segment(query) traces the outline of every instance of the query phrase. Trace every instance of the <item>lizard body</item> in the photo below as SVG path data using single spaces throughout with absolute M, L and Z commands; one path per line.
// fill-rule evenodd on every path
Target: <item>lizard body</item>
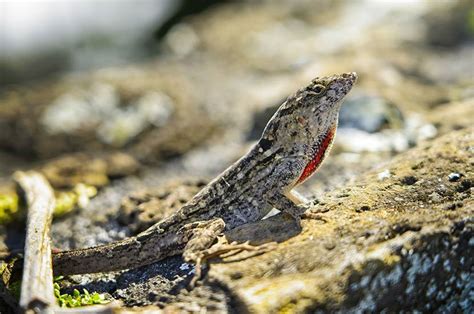
M 273 207 L 286 212 L 298 220 L 306 209 L 303 198 L 291 191 L 297 185 L 302 183 L 314 173 L 327 155 L 333 142 L 337 125 L 338 115 L 342 100 L 351 89 L 357 78 L 356 73 L 346 73 L 328 77 L 316 78 L 307 86 L 299 90 L 282 104 L 268 123 L 259 141 L 241 158 L 206 186 L 177 212 L 134 237 L 106 245 L 57 253 L 53 255 L 54 274 L 76 274 L 109 271 L 142 266 L 182 252 L 186 261 L 196 261 L 202 256 L 201 252 L 209 248 L 223 231 L 232 229 L 240 225 L 261 220 Z

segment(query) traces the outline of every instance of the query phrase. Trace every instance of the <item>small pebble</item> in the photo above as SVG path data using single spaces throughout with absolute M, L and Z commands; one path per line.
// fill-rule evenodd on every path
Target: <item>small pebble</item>
M 448 204 L 443 207 L 444 210 L 452 210 L 456 209 L 456 204 L 452 203 L 450 204 Z
M 431 124 L 425 124 L 418 129 L 417 140 L 424 140 L 434 138 L 437 134 L 438 132 L 435 126 Z
M 415 184 L 418 181 L 416 177 L 412 176 L 406 176 L 401 179 L 401 183 L 405 185 L 411 185 Z
M 474 182 L 473 181 L 468 179 L 463 179 L 465 180 L 462 180 L 457 188 L 456 187 L 457 192 L 461 192 L 460 193 L 464 192 L 468 190 L 472 187 L 474 186 Z
M 389 170 L 387 169 L 383 171 L 379 173 L 378 173 L 377 177 L 379 178 L 377 179 L 381 181 L 388 178 L 390 178 L 391 174 Z
M 442 198 L 438 193 L 434 192 L 430 194 L 429 197 L 431 201 L 436 203 L 441 201 L 442 199 Z
M 457 181 L 461 178 L 461 174 L 453 172 L 448 175 L 448 180 L 451 182 L 455 182 Z
M 328 250 L 331 250 L 335 248 L 336 247 L 336 243 L 333 241 L 329 241 L 324 243 L 324 247 Z
M 370 206 L 366 205 L 361 206 L 359 209 L 356 209 L 356 212 L 369 211 L 371 209 Z
M 179 268 L 181 269 L 179 270 L 189 270 L 190 266 L 188 263 L 185 263 L 181 264 Z

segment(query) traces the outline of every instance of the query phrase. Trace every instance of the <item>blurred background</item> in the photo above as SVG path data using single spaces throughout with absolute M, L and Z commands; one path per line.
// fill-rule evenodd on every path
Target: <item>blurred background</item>
M 120 152 L 129 159 L 120 160 L 135 169 L 144 165 L 158 170 L 198 175 L 213 176 L 244 153 L 259 136 L 267 121 L 286 97 L 314 77 L 349 71 L 358 71 L 360 80 L 342 108 L 334 158 L 325 165 L 318 179 L 321 189 L 329 189 L 421 142 L 472 122 L 474 30 L 474 10 L 471 1 L 458 0 L 410 1 L 406 0 L 312 1 L 123 0 L 117 1 L 13 1 L 3 0 L 0 4 L 0 172 L 6 178 L 15 169 L 40 165 L 49 160 L 78 152 L 95 155 Z
M 121 0 L 117 1 L 13 1 L 3 0 L 0 4 L 0 128 L 1 174 L 8 175 L 15 168 L 75 152 L 101 153 L 121 151 L 140 163 L 151 165 L 184 156 L 182 169 L 213 176 L 239 156 L 258 138 L 267 120 L 286 97 L 314 77 L 348 71 L 357 71 L 361 79 L 340 113 L 341 127 L 336 145 L 344 164 L 353 163 L 364 169 L 363 160 L 370 166 L 414 145 L 420 140 L 431 138 L 469 121 L 472 108 L 474 63 L 473 58 L 474 10 L 471 1 L 458 0 L 410 1 L 406 0 L 314 1 Z M 446 118 L 447 107 L 457 104 L 453 118 Z
M 72 158 L 49 171 L 49 179 L 60 187 L 73 185 L 52 176 L 63 177 L 76 159 L 78 152 L 91 156 L 121 153 L 104 177 L 97 179 L 97 168 L 92 168 L 88 184 L 101 187 L 112 178 L 127 175 L 144 167 L 157 172 L 147 178 L 179 177 L 185 174 L 213 177 L 243 154 L 259 136 L 269 118 L 287 96 L 316 76 L 356 70 L 360 79 L 341 110 L 340 125 L 333 156 L 323 167 L 308 193 L 317 195 L 342 184 L 364 171 L 425 140 L 472 123 L 474 90 L 474 9 L 471 0 L 436 0 L 282 1 L 153 0 L 87 1 L 13 1 L 3 0 L 0 5 L 0 173 L 6 179 L 15 169 L 36 167 L 58 158 Z

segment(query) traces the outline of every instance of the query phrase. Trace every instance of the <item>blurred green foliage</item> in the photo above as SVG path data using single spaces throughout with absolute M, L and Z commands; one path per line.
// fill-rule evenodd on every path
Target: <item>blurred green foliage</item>
M 0 224 L 7 224 L 18 219 L 20 215 L 19 206 L 19 200 L 17 195 L 12 193 L 13 194 L 0 194 Z
M 467 23 L 468 27 L 468 31 L 471 36 L 474 36 L 474 8 L 472 8 L 469 10 Z

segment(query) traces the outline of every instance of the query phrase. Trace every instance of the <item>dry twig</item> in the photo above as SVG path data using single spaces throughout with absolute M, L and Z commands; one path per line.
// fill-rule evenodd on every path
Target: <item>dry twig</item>
M 38 312 L 49 312 L 55 304 L 53 282 L 50 229 L 55 201 L 53 190 L 47 180 L 39 173 L 33 171 L 29 172 L 16 172 L 13 177 L 20 189 L 24 194 L 28 208 L 23 272 L 20 302 L 21 308 L 27 312 L 31 311 Z

